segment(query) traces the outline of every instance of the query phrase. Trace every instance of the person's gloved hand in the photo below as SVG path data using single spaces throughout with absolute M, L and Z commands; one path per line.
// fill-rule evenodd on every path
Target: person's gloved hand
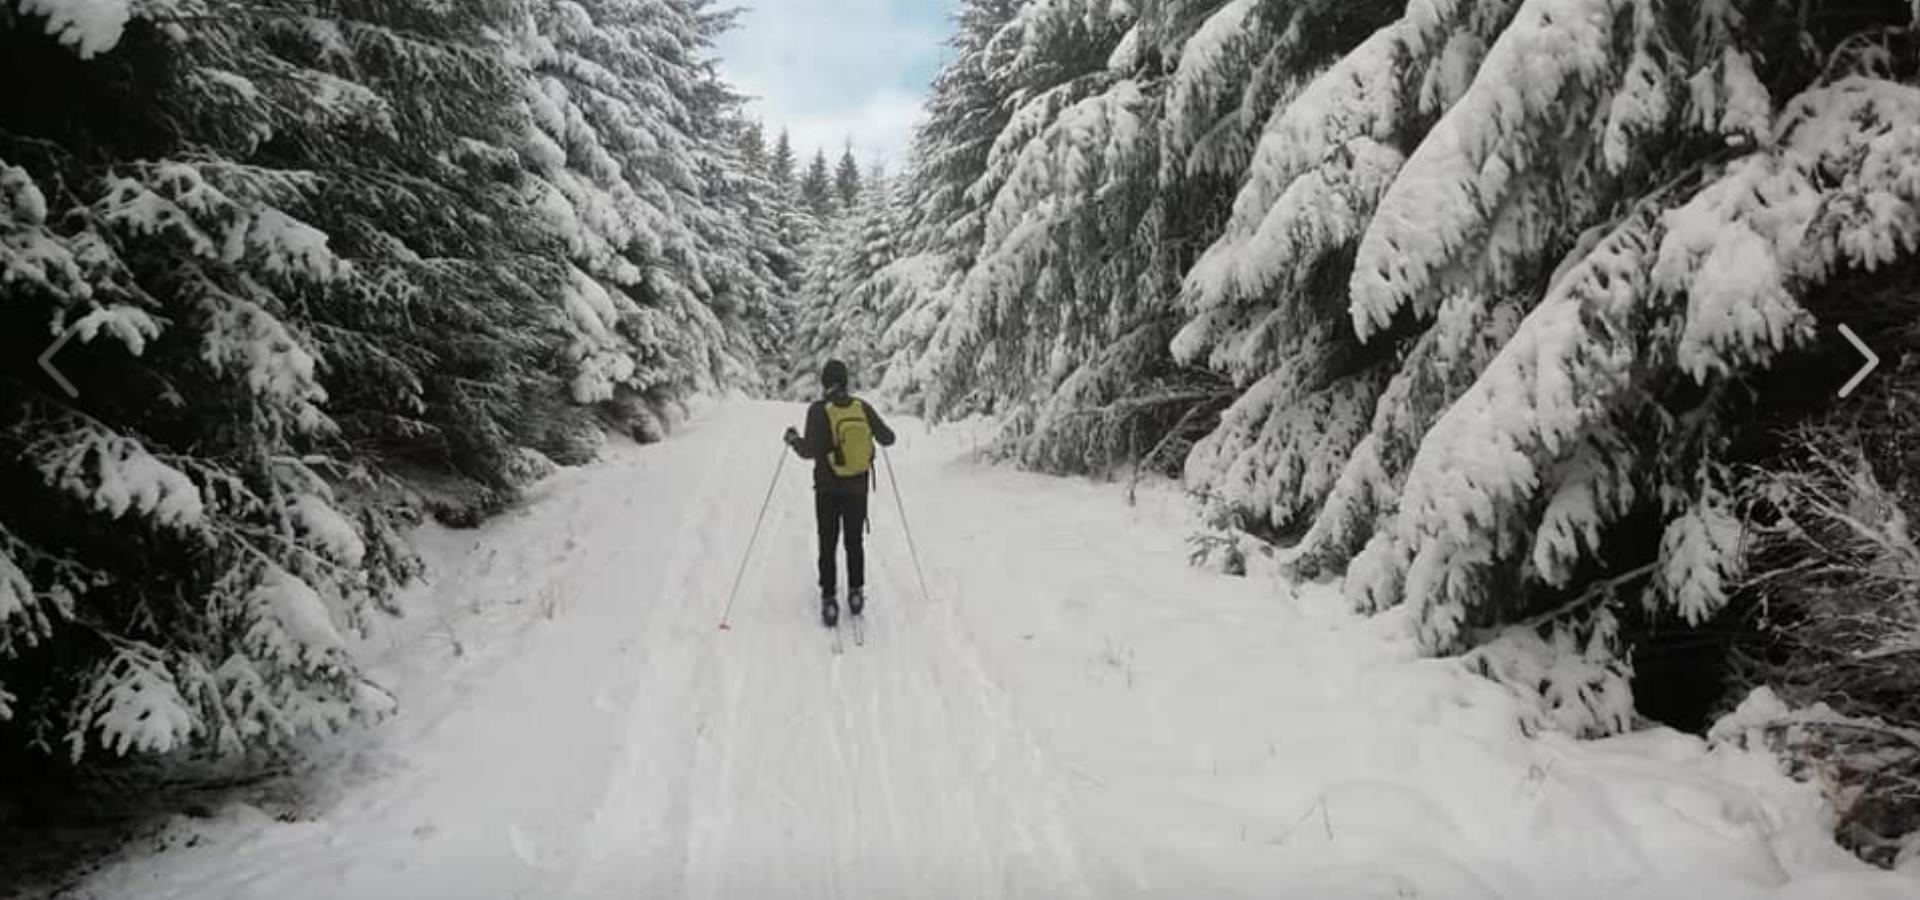
M 798 431 L 794 427 L 789 426 L 784 433 L 783 440 L 788 446 L 794 446 L 801 442 L 801 437 Z

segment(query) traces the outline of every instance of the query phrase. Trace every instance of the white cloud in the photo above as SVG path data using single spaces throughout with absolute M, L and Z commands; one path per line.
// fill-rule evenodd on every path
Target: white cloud
M 809 156 L 816 147 L 835 157 L 850 136 L 863 163 L 876 155 L 895 166 L 905 159 L 926 86 L 943 56 L 949 13 L 957 0 L 762 0 L 744 12 L 735 30 L 719 41 L 723 72 L 745 93 L 757 99 L 751 107 L 773 133 L 788 128 L 798 153 Z

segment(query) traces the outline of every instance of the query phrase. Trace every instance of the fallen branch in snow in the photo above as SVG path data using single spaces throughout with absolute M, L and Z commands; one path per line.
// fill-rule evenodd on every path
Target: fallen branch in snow
M 1189 407 L 1179 420 L 1166 433 L 1143 458 L 1136 461 L 1127 490 L 1127 501 L 1129 506 L 1135 505 L 1137 488 L 1142 472 L 1148 469 L 1175 437 L 1182 433 L 1188 424 L 1202 407 L 1198 404 Z
M 1070 410 L 1057 414 L 1061 418 L 1069 418 L 1114 415 L 1146 407 L 1169 405 L 1180 403 L 1224 402 L 1232 400 L 1237 396 L 1235 392 L 1219 390 L 1197 391 L 1161 394 L 1145 397 L 1124 398 L 1102 406 Z
M 1920 754 L 1920 729 L 1905 727 L 1889 723 L 1876 717 L 1856 717 L 1840 714 L 1823 703 L 1810 708 L 1792 711 L 1761 723 L 1757 727 L 1766 730 L 1783 730 L 1795 727 L 1803 727 L 1852 732 L 1886 739 L 1905 744 L 1915 752 Z
M 1657 560 L 1601 580 L 1594 581 L 1578 594 L 1560 605 L 1517 622 L 1486 630 L 1475 643 L 1482 644 L 1504 632 L 1517 628 L 1537 629 L 1605 602 L 1618 596 L 1620 590 L 1632 582 L 1649 577 L 1657 571 L 1659 564 Z

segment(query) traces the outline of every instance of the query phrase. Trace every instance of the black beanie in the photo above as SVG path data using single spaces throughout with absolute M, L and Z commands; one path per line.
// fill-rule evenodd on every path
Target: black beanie
M 827 362 L 823 368 L 820 377 L 823 388 L 829 392 L 836 390 L 844 391 L 850 388 L 848 368 L 844 362 L 834 359 Z

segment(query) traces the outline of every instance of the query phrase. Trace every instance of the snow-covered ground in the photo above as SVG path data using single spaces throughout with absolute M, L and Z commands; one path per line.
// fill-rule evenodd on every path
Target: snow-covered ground
M 835 657 L 814 615 L 811 490 L 805 465 L 787 461 L 728 632 L 715 627 L 796 405 L 736 402 L 706 410 L 675 439 L 556 476 L 527 506 L 477 532 L 423 531 L 437 580 L 409 600 L 420 612 L 366 647 L 403 711 L 346 754 L 329 788 L 290 817 L 247 806 L 173 824 L 163 853 L 136 852 L 105 867 L 72 895 L 89 898 L 752 898 L 1378 898 L 1914 900 L 1920 877 L 1869 871 L 1824 838 L 1824 811 L 1813 792 L 1778 775 L 1769 760 L 1662 730 L 1594 744 L 1519 735 L 1511 698 L 1450 662 L 1416 659 L 1404 617 L 1355 618 L 1329 589 L 1214 576 L 1186 565 L 1182 500 L 1170 490 L 1144 490 L 1134 507 L 1113 487 L 981 467 L 964 461 L 979 430 L 928 431 L 908 421 L 893 453 L 933 597 L 921 598 L 891 491 L 875 495 L 868 644 Z

